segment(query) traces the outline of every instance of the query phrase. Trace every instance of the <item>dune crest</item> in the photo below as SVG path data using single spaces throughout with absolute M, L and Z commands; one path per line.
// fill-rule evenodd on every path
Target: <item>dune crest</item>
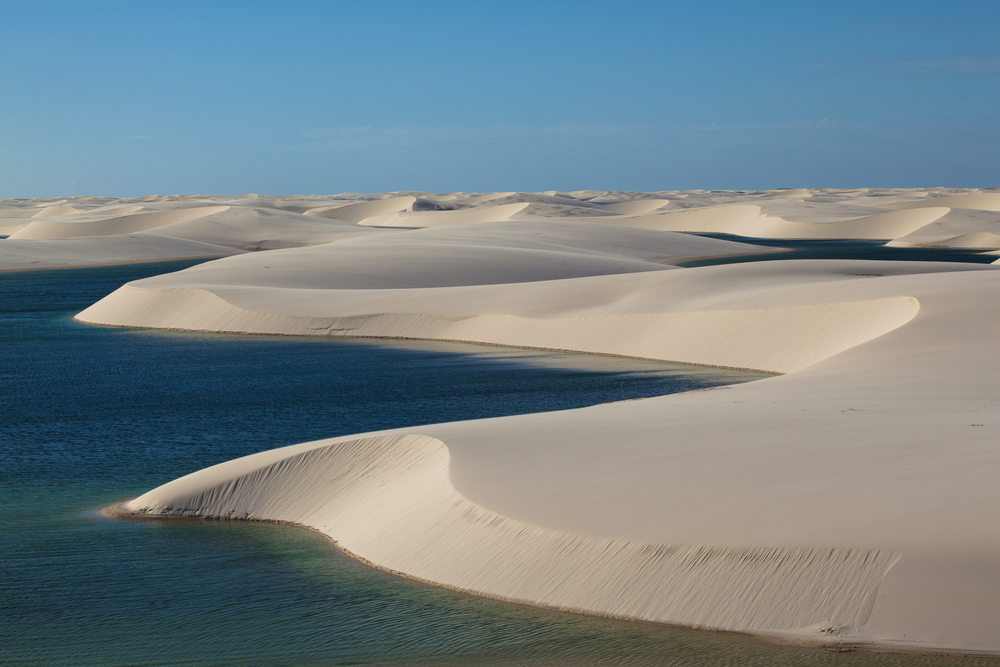
M 835 239 L 888 240 L 907 235 L 937 220 L 951 210 L 943 207 L 924 207 L 912 210 L 902 210 L 840 221 L 822 222 L 805 222 L 789 221 L 777 216 L 763 215 L 760 207 L 751 205 L 732 205 L 688 209 L 657 214 L 590 219 L 594 222 L 665 231 L 728 234 L 753 238 L 790 239 Z
M 617 191 L 463 193 L 400 192 L 376 194 L 347 193 L 325 196 L 153 196 L 125 199 L 95 197 L 43 200 L 0 200 L 0 234 L 15 240 L 52 241 L 47 244 L 22 246 L 6 254 L 0 237 L 0 271 L 173 259 L 185 257 L 183 244 L 163 244 L 154 236 L 165 236 L 240 250 L 268 250 L 318 245 L 384 232 L 389 228 L 417 230 L 442 226 L 460 227 L 488 222 L 542 222 L 567 221 L 670 232 L 731 235 L 752 238 L 823 240 L 828 239 L 892 240 L 913 247 L 967 247 L 978 238 L 969 235 L 1000 233 L 1000 192 L 950 189 L 841 190 L 815 189 L 728 192 L 695 190 L 648 193 Z M 120 237 L 105 244 L 90 244 L 94 256 L 89 262 L 84 251 L 59 244 L 58 240 Z M 150 235 L 123 240 L 126 236 L 145 232 Z
M 378 313 L 349 317 L 300 317 L 241 309 L 207 290 L 187 288 L 147 289 L 127 285 L 75 316 L 81 322 L 135 327 L 250 334 L 315 335 L 384 338 L 408 338 L 468 342 L 613 355 L 779 373 L 792 372 L 895 329 L 914 317 L 920 306 L 914 298 L 902 297 L 850 303 L 832 303 L 771 309 L 627 314 L 565 319 L 532 319 L 507 315 L 444 316 L 427 313 Z
M 101 216 L 91 220 L 76 214 L 70 219 L 53 220 L 38 219 L 9 237 L 12 239 L 31 240 L 41 240 L 62 239 L 95 236 L 104 236 L 132 234 L 212 215 L 228 210 L 229 206 L 206 206 L 164 211 L 158 211 L 111 217 Z
M 366 226 L 412 228 L 422 228 L 455 225 L 471 223 L 500 221 L 505 220 L 528 207 L 529 203 L 510 203 L 477 208 L 426 213 L 402 213 L 398 212 L 369 217 L 358 223 Z
M 315 208 L 305 211 L 304 215 L 320 217 L 346 222 L 359 223 L 368 218 L 410 209 L 417 198 L 410 196 L 402 197 L 389 197 L 384 199 L 354 203 L 346 203 L 342 205 Z
M 886 204 L 887 207 L 903 210 L 916 209 L 928 207 L 944 207 L 993 211 L 1000 211 L 1000 192 L 979 192 L 970 194 L 962 194 L 939 197 L 929 197 L 925 199 L 909 202 Z
M 744 233 L 760 215 L 760 207 L 752 205 L 732 205 L 728 206 L 711 206 L 639 216 L 599 218 L 592 221 L 604 224 L 612 224 L 664 231 L 707 233 L 721 233 L 748 236 L 754 235 Z

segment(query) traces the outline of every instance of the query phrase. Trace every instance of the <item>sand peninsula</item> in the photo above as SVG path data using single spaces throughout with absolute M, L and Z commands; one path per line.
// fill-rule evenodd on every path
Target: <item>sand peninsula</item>
M 77 315 L 78 321 L 102 325 L 238 333 L 438 339 L 605 354 L 768 371 L 776 376 L 748 384 L 566 411 L 366 433 L 263 452 L 186 475 L 118 506 L 128 514 L 284 521 L 311 527 L 375 567 L 478 595 L 605 616 L 749 633 L 813 644 L 1000 655 L 1000 344 L 1000 265 L 988 262 L 1000 254 L 1000 190 L 818 190 L 399 194 L 313 197 L 213 196 L 0 201 L 0 270 L 67 267 L 189 257 L 223 257 L 185 270 L 129 283 Z M 764 252 L 752 239 L 852 239 L 905 247 L 965 248 L 985 263 L 843 259 L 794 259 L 680 268 L 684 259 Z

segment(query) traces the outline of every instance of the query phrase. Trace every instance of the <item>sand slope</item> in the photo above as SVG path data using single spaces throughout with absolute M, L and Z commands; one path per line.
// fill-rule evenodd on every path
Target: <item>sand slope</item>
M 0 271 L 40 269 L 55 269 L 110 264 L 150 262 L 187 258 L 211 258 L 239 254 L 241 250 L 200 242 L 168 238 L 142 233 L 101 238 L 88 237 L 53 240 L 7 240 L 0 243 Z
M 928 198 L 924 200 L 902 203 L 890 204 L 889 207 L 897 209 L 912 209 L 941 206 L 955 208 L 984 210 L 989 211 L 1000 211 L 1000 193 L 995 192 L 991 193 L 983 193 L 965 194 Z
M 410 196 L 390 197 L 380 200 L 341 204 L 329 207 L 313 208 L 304 213 L 307 215 L 327 218 L 345 222 L 358 223 L 373 217 L 410 209 L 417 198 Z
M 996 241 L 993 237 L 1000 236 L 1000 212 L 963 209 L 951 209 L 948 213 L 932 223 L 920 228 L 910 234 L 898 238 L 888 244 L 893 246 L 944 247 L 973 247 L 985 249 L 994 249 Z
M 0 271 L 27 268 L 53 268 L 199 257 L 214 257 L 237 254 L 241 251 L 296 247 L 327 243 L 358 236 L 370 236 L 380 232 L 351 223 L 305 215 L 276 207 L 260 206 L 255 199 L 249 205 L 218 205 L 184 198 L 176 201 L 121 205 L 113 204 L 76 208 L 64 206 L 48 207 L 28 217 L 32 209 L 23 206 L 12 210 L 0 206 L 0 219 L 12 224 L 0 230 L 10 232 L 9 238 L 0 240 Z
M 534 222 L 492 222 L 395 232 L 278 252 L 254 254 L 238 260 L 208 265 L 186 277 L 215 285 L 256 283 L 273 287 L 300 286 L 329 289 L 406 288 L 526 282 L 607 274 L 674 270 L 662 263 L 693 256 L 736 254 L 759 251 L 760 247 L 727 241 L 641 230 L 626 230 L 576 223 L 542 221 Z
M 759 629 L 805 626 L 817 618 L 837 618 L 860 624 L 869 616 L 878 584 L 897 557 L 894 553 L 846 550 L 669 547 L 563 533 L 509 519 L 468 501 L 449 482 L 449 452 L 441 441 L 420 434 L 310 443 L 241 459 L 182 478 L 128 503 L 127 510 L 159 514 L 284 520 L 293 515 L 299 523 L 335 536 L 340 547 L 382 568 L 488 596 L 592 613 L 596 601 L 601 601 L 600 613 L 624 618 L 688 624 L 697 627 Z M 788 599 L 785 605 L 761 605 L 760 599 Z M 330 489 L 319 498 L 310 493 L 316 488 Z
M 123 216 L 111 215 L 80 216 L 75 215 L 54 220 L 50 219 L 38 219 L 11 236 L 10 238 L 28 240 L 58 239 L 129 234 L 153 229 L 191 220 L 221 212 L 229 207 L 211 206 L 209 207 L 193 207 L 162 211 L 141 212 Z
M 529 203 L 512 203 L 507 204 L 460 210 L 435 212 L 431 213 L 393 213 L 366 218 L 358 223 L 366 226 L 412 228 L 421 228 L 505 220 L 528 207 Z
M 651 215 L 593 219 L 594 222 L 668 231 L 729 234 L 755 238 L 792 239 L 858 239 L 867 240 L 894 239 L 911 233 L 937 220 L 950 211 L 942 207 L 925 207 L 914 210 L 895 211 L 851 219 L 826 222 L 802 222 L 786 220 L 780 217 L 763 215 L 760 206 L 738 204 L 734 205 L 694 208 Z

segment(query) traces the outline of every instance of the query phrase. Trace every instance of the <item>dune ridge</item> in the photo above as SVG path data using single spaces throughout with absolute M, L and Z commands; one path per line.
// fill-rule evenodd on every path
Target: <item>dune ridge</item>
M 359 223 L 366 226 L 381 227 L 423 228 L 481 222 L 489 222 L 505 220 L 528 207 L 529 203 L 511 203 L 477 208 L 426 213 L 416 212 L 406 213 L 396 212 L 366 218 Z
M 764 215 L 759 206 L 738 204 L 734 205 L 694 208 L 649 215 L 592 219 L 592 222 L 629 226 L 666 231 L 728 234 L 753 238 L 792 239 L 829 239 L 890 240 L 909 234 L 941 218 L 951 210 L 945 207 L 926 207 L 882 213 L 853 219 L 824 222 L 805 222 L 789 221 L 777 216 Z
M 365 201 L 358 203 L 351 203 L 347 202 L 336 206 L 312 208 L 304 212 L 305 215 L 332 219 L 344 222 L 359 223 L 369 218 L 382 215 L 411 209 L 417 198 L 410 196 L 390 197 L 373 201 Z
M 975 193 L 948 195 L 941 197 L 932 197 L 924 200 L 896 203 L 885 205 L 888 207 L 907 210 L 927 207 L 944 206 L 955 208 L 972 209 L 992 211 L 1000 211 L 1000 193 L 996 192 L 973 192 Z
M 105 264 L 135 263 L 168 259 L 214 258 L 238 254 L 243 251 L 208 243 L 136 233 L 105 239 L 87 237 L 52 240 L 8 240 L 0 246 L 0 262 L 7 271 L 83 267 Z
M 511 223 L 569 221 L 657 231 L 731 235 L 748 238 L 885 240 L 899 246 L 980 248 L 994 251 L 992 236 L 1000 230 L 999 192 L 942 188 L 877 190 L 871 189 L 840 190 L 818 188 L 762 191 L 666 191 L 650 193 L 616 191 L 457 193 L 400 192 L 377 194 L 344 193 L 326 196 L 281 196 L 243 195 L 153 196 L 124 199 L 108 197 L 80 197 L 46 200 L 0 200 L 0 237 L 0 271 L 43 268 L 122 263 L 194 257 L 180 245 L 163 244 L 156 235 L 251 251 L 311 246 L 386 232 L 390 228 L 415 230 L 491 222 Z M 5 240 L 50 241 L 4 254 Z M 102 238 L 107 241 L 79 245 L 60 245 L 57 240 Z M 83 249 L 89 247 L 94 259 L 87 262 Z M 72 263 L 59 257 L 73 255 Z
M 507 315 L 437 315 L 429 313 L 373 313 L 369 315 L 340 317 L 303 317 L 251 311 L 230 304 L 208 290 L 186 288 L 146 289 L 127 285 L 75 316 L 81 322 L 135 327 L 246 334 L 312 335 L 376 338 L 407 338 L 466 342 L 611 355 L 779 373 L 794 371 L 896 328 L 914 317 L 920 306 L 914 298 L 898 297 L 859 302 L 826 304 L 739 311 L 703 311 L 651 314 L 641 313 L 565 319 L 532 319 Z
M 983 593 L 999 574 L 1000 531 L 993 508 L 1000 499 L 988 473 L 1000 460 L 992 441 L 996 417 L 981 400 L 998 379 L 990 332 L 1000 320 L 996 307 L 982 307 L 999 274 L 989 265 L 839 260 L 771 262 L 516 283 L 417 288 L 400 283 L 352 289 L 321 288 L 337 281 L 309 269 L 311 288 L 296 288 L 294 274 L 280 287 L 270 286 L 260 265 L 297 250 L 221 261 L 241 270 L 220 270 L 211 264 L 125 286 L 77 316 L 79 320 L 112 325 L 300 335 L 430 338 L 638 356 L 787 373 L 735 388 L 604 405 L 575 411 L 402 429 L 384 435 L 424 435 L 446 444 L 448 477 L 456 493 L 475 508 L 539 530 L 538 544 L 588 544 L 591 537 L 621 546 L 622 561 L 582 546 L 576 571 L 587 571 L 610 587 L 542 586 L 543 578 L 556 576 L 566 551 L 534 551 L 516 540 L 497 545 L 491 569 L 511 564 L 503 583 L 472 575 L 483 534 L 455 529 L 437 540 L 448 550 L 433 557 L 389 530 L 379 535 L 395 556 L 386 561 L 375 547 L 340 542 L 357 527 L 341 522 L 322 530 L 350 552 L 382 567 L 443 585 L 506 599 L 601 614 L 752 632 L 815 644 L 885 645 L 923 650 L 993 651 L 1000 591 Z M 629 560 L 650 545 L 682 548 L 680 553 L 772 554 L 789 568 L 789 588 L 769 599 L 751 567 L 677 580 L 673 562 Z M 314 526 L 310 512 L 332 488 L 290 473 L 279 486 L 311 497 L 299 510 L 265 515 Z M 198 510 L 195 487 L 181 481 L 146 498 L 155 513 Z M 831 569 L 821 555 L 865 553 L 871 569 Z M 755 590 L 756 607 L 730 607 L 730 575 Z M 422 496 L 401 481 L 391 507 L 401 511 Z M 671 584 L 650 599 L 642 576 L 656 570 Z M 447 571 L 424 570 L 423 558 L 468 564 Z M 922 490 L 937 483 L 963 488 L 947 497 Z M 535 555 L 533 569 L 517 569 L 522 547 Z M 834 614 L 821 590 L 842 597 Z M 226 515 L 214 499 L 204 506 L 211 516 Z M 789 607 L 813 610 L 790 618 L 782 615 Z M 282 495 L 265 483 L 261 498 Z M 984 420 L 987 430 L 956 426 Z M 914 616 L 911 609 L 929 607 L 937 611 Z M 962 384 L 941 380 L 959 372 Z M 331 277 L 343 269 L 327 261 Z M 235 478 L 240 466 L 219 473 Z M 951 582 L 927 589 L 927 581 Z
M 227 210 L 228 206 L 211 206 L 207 207 L 196 207 L 165 211 L 146 212 L 114 217 L 99 216 L 94 219 L 88 219 L 77 214 L 66 220 L 37 219 L 11 236 L 10 239 L 27 240 L 61 239 L 94 236 L 117 235 L 136 233 L 187 221 L 214 214 Z

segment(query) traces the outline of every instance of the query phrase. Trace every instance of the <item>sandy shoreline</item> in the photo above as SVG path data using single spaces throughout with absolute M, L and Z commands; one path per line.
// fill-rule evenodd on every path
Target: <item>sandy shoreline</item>
M 784 373 L 755 368 L 718 365 L 649 357 L 644 357 L 596 351 L 592 352 L 582 352 L 578 350 L 528 346 L 458 339 L 424 338 L 397 336 L 364 336 L 357 339 L 364 340 L 410 341 L 427 341 L 515 349 L 571 354 L 580 354 L 672 364 L 774 375 L 780 375 Z M 225 335 L 291 337 L 302 338 L 300 334 L 272 333 L 233 331 L 223 331 L 208 329 L 166 328 L 157 327 L 156 330 L 190 333 L 203 333 Z M 129 325 L 106 324 L 81 320 L 74 317 L 74 321 L 94 326 L 112 328 L 136 328 Z
M 105 518 L 129 521 L 172 521 L 183 520 L 206 521 L 222 521 L 237 520 L 293 526 L 317 534 L 339 552 L 367 566 L 387 574 L 430 586 L 468 595 L 563 613 L 579 614 L 599 618 L 670 627 L 691 627 L 686 625 L 637 620 L 630 617 L 596 613 L 488 595 L 475 590 L 459 588 L 412 576 L 404 572 L 386 568 L 344 548 L 338 541 L 328 534 L 312 526 L 280 519 L 233 519 L 217 517 L 162 516 L 133 512 L 126 509 L 125 505 L 133 498 L 99 508 L 98 513 Z M 846 652 L 861 651 L 880 654 L 913 655 L 983 658 L 998 657 L 994 651 L 957 650 L 946 647 L 925 646 L 921 647 L 901 643 L 862 641 L 839 637 L 834 632 L 824 637 L 800 636 L 763 631 L 745 632 L 707 628 L 695 628 L 704 631 L 749 635 L 770 643 L 787 646 L 798 646 L 830 652 Z
M 0 273 L 12 273 L 34 271 L 46 271 L 68 269 L 96 268 L 112 266 L 121 266 L 141 264 L 152 264 L 181 261 L 194 260 L 208 260 L 221 258 L 228 255 L 220 255 L 216 256 L 205 256 L 173 257 L 164 259 L 148 260 L 141 259 L 137 260 L 123 261 L 93 264 L 67 265 L 25 268 L 4 269 L 0 269 Z
M 810 645 L 968 655 L 1000 655 L 1000 495 L 994 473 L 1000 466 L 1000 421 L 993 397 L 1000 381 L 996 352 L 998 265 L 848 260 L 788 260 L 691 268 L 671 265 L 691 258 L 772 250 L 677 232 L 745 233 L 768 238 L 876 238 L 904 245 L 991 243 L 1000 223 L 1000 192 L 939 191 L 807 191 L 756 193 L 655 193 L 655 203 L 633 194 L 581 193 L 441 198 L 439 211 L 412 210 L 419 197 L 401 192 L 366 202 L 309 202 L 304 213 L 288 211 L 302 203 L 254 200 L 252 213 L 241 213 L 239 199 L 214 201 L 209 212 L 127 212 L 124 224 L 200 243 L 227 243 L 236 255 L 124 286 L 76 316 L 79 321 L 103 325 L 214 332 L 439 340 L 618 356 L 764 371 L 775 376 L 743 385 L 553 413 L 417 427 L 304 443 L 227 462 L 175 480 L 122 505 L 120 512 L 158 516 L 190 516 L 280 521 L 318 530 L 351 555 L 388 572 L 476 595 L 600 616 L 745 633 Z M 94 215 L 80 223 L 63 220 L 25 226 L 21 238 L 71 234 L 75 223 L 113 233 L 114 219 Z M 298 246 L 255 253 L 243 251 L 275 239 Z M 273 225 L 260 206 L 282 211 Z

